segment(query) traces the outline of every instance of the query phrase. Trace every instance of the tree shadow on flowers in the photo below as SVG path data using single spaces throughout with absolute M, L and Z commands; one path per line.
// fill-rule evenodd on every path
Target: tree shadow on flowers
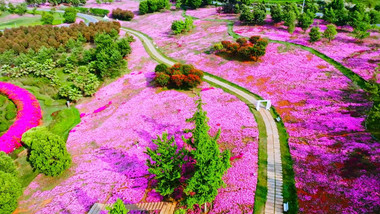
M 106 147 L 101 147 L 97 152 L 96 157 L 105 162 L 108 163 L 111 168 L 108 170 L 122 174 L 127 178 L 133 179 L 145 176 L 147 173 L 147 168 L 145 165 L 145 161 L 140 158 L 135 154 L 132 155 L 128 154 L 128 151 L 124 151 L 119 149 Z
M 90 210 L 91 206 L 95 203 L 97 202 L 97 200 L 88 196 L 87 192 L 86 192 L 80 188 L 74 188 L 75 196 L 77 199 L 78 203 L 84 207 L 85 207 L 86 210 Z
M 183 127 L 179 125 L 174 125 L 169 123 L 163 124 L 165 123 L 161 123 L 157 120 L 146 116 L 142 116 L 144 122 L 149 123 L 153 126 L 153 130 L 157 130 L 158 133 L 160 133 L 159 135 L 164 132 L 167 132 L 169 136 L 175 136 L 176 139 L 179 139 L 184 133 Z M 155 145 L 152 143 L 152 139 L 156 139 L 158 137 L 156 136 L 151 136 L 153 135 L 149 132 L 145 130 L 134 130 L 139 136 L 142 139 L 146 142 L 147 142 L 149 147 L 151 147 Z
M 97 152 L 96 157 L 105 162 L 111 167 L 104 170 L 119 173 L 125 176 L 125 179 L 119 180 L 113 184 L 113 188 L 110 200 L 116 201 L 117 198 L 121 198 L 125 203 L 130 204 L 136 203 L 140 201 L 142 196 L 144 195 L 145 191 L 148 186 L 148 179 L 149 175 L 148 168 L 145 164 L 145 159 L 137 156 L 136 154 L 130 155 L 128 151 L 124 151 L 119 149 L 106 147 L 101 147 Z M 131 147 L 132 152 L 136 153 Z

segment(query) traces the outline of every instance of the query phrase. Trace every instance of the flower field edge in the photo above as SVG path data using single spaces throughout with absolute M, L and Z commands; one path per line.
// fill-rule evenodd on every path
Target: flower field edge
M 21 146 L 21 138 L 23 134 L 30 129 L 39 125 L 42 118 L 41 108 L 38 101 L 33 94 L 24 89 L 10 83 L 0 82 L 0 93 L 6 96 L 16 104 L 17 110 L 17 114 L 15 122 L 11 125 L 7 132 L 0 136 L 0 151 L 5 151 L 3 152 L 9 153 L 13 151 Z

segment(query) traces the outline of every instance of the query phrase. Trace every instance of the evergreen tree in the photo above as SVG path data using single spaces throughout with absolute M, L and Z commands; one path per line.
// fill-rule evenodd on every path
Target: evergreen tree
M 211 203 L 215 198 L 218 192 L 218 190 L 221 186 L 225 185 L 222 179 L 222 177 L 230 166 L 230 155 L 229 151 L 220 152 L 217 141 L 220 135 L 220 129 L 215 137 L 213 137 L 208 134 L 210 128 L 207 123 L 208 121 L 207 113 L 202 109 L 202 102 L 200 98 L 197 102 L 197 110 L 192 118 L 187 121 L 195 121 L 195 128 L 191 130 L 192 136 L 190 139 L 185 140 L 186 143 L 194 149 L 190 151 L 190 156 L 195 160 L 194 171 L 194 175 L 187 180 L 184 192 L 186 193 L 185 203 L 191 208 L 196 204 L 200 205 L 209 202 Z
M 306 31 L 310 26 L 313 22 L 314 21 L 313 17 L 314 17 L 312 12 L 308 10 L 307 12 L 300 14 L 300 15 L 298 19 L 298 26 L 301 27 L 306 33 Z
M 293 33 L 295 29 L 296 14 L 292 11 L 291 11 L 285 15 L 285 21 L 284 25 L 287 26 L 288 26 L 288 32 L 292 34 L 293 34 Z
M 169 140 L 167 133 L 163 133 L 162 137 L 158 136 L 152 142 L 157 145 L 157 149 L 153 150 L 148 147 L 146 153 L 151 157 L 147 161 L 148 171 L 155 176 L 154 178 L 158 181 L 157 185 L 154 189 L 164 197 L 170 196 L 174 191 L 177 188 L 181 185 L 180 181 L 182 169 L 182 166 L 184 162 L 185 150 L 183 149 L 180 150 L 179 151 L 173 135 Z
M 310 38 L 310 42 L 314 42 L 319 41 L 321 37 L 321 33 L 319 27 L 315 27 L 311 28 L 309 35 Z
M 334 39 L 337 33 L 336 28 L 336 26 L 332 24 L 329 24 L 328 26 L 327 24 L 327 28 L 324 32 L 323 37 L 328 39 L 329 41 L 329 42 Z
M 283 14 L 281 5 L 277 4 L 275 4 L 271 6 L 270 9 L 272 20 L 276 23 L 281 22 L 283 17 Z

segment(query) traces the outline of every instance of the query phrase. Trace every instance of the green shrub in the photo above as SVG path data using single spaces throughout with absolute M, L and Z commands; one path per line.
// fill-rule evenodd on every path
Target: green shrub
M 30 149 L 30 154 L 28 159 L 32 166 L 35 170 L 49 176 L 57 176 L 63 173 L 71 164 L 71 159 L 70 155 L 67 151 L 66 147 L 65 142 L 63 138 L 48 131 L 48 129 L 44 127 L 33 128 L 22 135 L 22 140 Z
M 6 111 L 9 112 L 16 112 L 17 110 L 17 109 L 14 103 L 10 101 L 6 107 Z
M 188 32 L 194 27 L 192 18 L 191 17 L 187 17 L 186 16 L 185 21 L 177 20 L 173 21 L 171 28 L 174 34 L 180 34 L 186 32 Z
M 164 72 L 168 70 L 169 67 L 165 64 L 160 64 L 155 67 L 155 71 L 156 73 L 160 72 Z
M 45 25 L 52 25 L 53 21 L 54 21 L 54 17 L 53 14 L 45 12 L 43 12 L 41 16 L 41 22 Z
M 13 174 L 0 171 L 0 213 L 12 213 L 17 207 L 17 201 L 18 197 L 22 195 L 22 190 L 21 185 L 19 181 Z
M 310 40 L 310 42 L 315 42 L 320 40 L 321 39 L 321 35 L 320 28 L 318 27 L 314 27 L 312 28 L 311 29 L 309 34 Z
M 141 1 L 139 5 L 139 14 L 142 15 L 147 14 L 149 12 L 149 8 L 148 3 L 147 1 Z
M 14 111 L 10 111 L 12 112 L 6 112 L 5 117 L 7 120 L 13 120 L 17 115 L 18 114 Z
M 1 151 L 0 152 L 0 171 L 11 174 L 15 176 L 17 175 L 16 167 L 11 157 L 6 154 L 5 152 Z
M 4 132 L 8 130 L 10 126 L 10 124 L 6 121 L 0 118 L 0 132 Z
M 66 7 L 64 14 L 63 13 L 64 22 L 67 23 L 74 23 L 76 19 L 77 14 L 77 10 L 76 9 L 72 7 L 68 7 L 67 9 Z
M 104 16 L 109 14 L 110 11 L 105 9 L 95 8 L 90 8 L 89 12 L 94 15 L 99 16 L 105 17 Z
M 323 37 L 328 39 L 329 42 L 334 39 L 337 34 L 336 27 L 336 26 L 332 24 L 328 24 L 330 25 L 327 25 L 327 29 L 324 31 L 323 36 Z
M 117 199 L 117 201 L 113 204 L 112 208 L 108 207 L 105 209 L 109 210 L 109 214 L 126 214 L 130 211 L 128 210 L 127 210 L 124 203 L 121 199 Z

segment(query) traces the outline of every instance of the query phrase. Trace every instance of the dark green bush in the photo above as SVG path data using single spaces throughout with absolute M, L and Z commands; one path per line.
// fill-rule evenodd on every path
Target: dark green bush
M 155 67 L 155 71 L 156 73 L 159 72 L 166 72 L 164 71 L 168 70 L 169 67 L 165 64 L 160 64 Z
M 35 170 L 49 176 L 57 176 L 63 173 L 63 171 L 70 167 L 71 163 L 71 159 L 70 155 L 67 151 L 65 142 L 63 138 L 48 131 L 48 129 L 44 127 L 38 127 L 34 128 L 23 134 L 22 139 L 26 146 L 30 147 L 30 154 L 28 159 L 32 166 Z
M 8 130 L 10 125 L 8 122 L 0 118 L 0 132 L 4 132 Z
M 5 117 L 7 120 L 13 120 L 17 115 L 18 114 L 14 111 L 10 111 L 12 112 L 6 112 Z

